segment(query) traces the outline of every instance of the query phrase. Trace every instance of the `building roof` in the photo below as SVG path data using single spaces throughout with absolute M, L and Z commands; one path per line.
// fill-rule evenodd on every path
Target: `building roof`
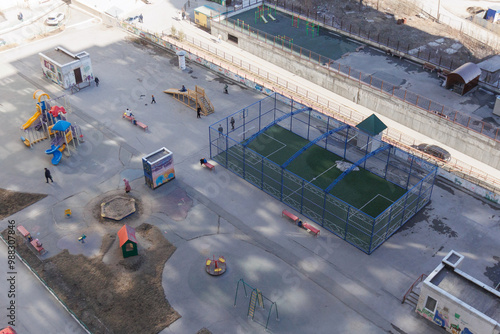
M 460 76 L 463 80 L 465 84 L 469 83 L 481 75 L 481 70 L 478 65 L 470 62 L 468 62 L 453 71 L 450 75 L 456 74 Z
M 73 62 L 81 60 L 83 58 L 89 57 L 88 53 L 84 51 L 80 52 L 76 55 L 65 49 L 61 47 L 56 47 L 55 49 L 49 50 L 43 53 L 38 54 L 50 60 L 59 66 L 63 66 Z
M 484 70 L 490 72 L 495 72 L 499 70 L 500 70 L 500 55 L 495 55 L 477 64 L 481 70 Z
M 386 129 L 388 127 L 374 114 L 373 114 L 367 118 L 357 125 L 356 127 L 361 130 L 373 136 L 377 135 Z
M 135 235 L 135 229 L 127 225 L 124 225 L 118 232 L 117 234 L 119 238 L 119 246 L 121 247 L 129 240 L 135 243 L 137 243 L 137 241 Z
M 219 12 L 215 9 L 209 6 L 205 5 L 204 5 L 194 9 L 195 12 L 198 12 L 203 14 L 209 17 L 215 16 L 219 14 Z
M 463 256 L 453 251 L 451 251 L 442 263 L 426 280 L 427 284 L 432 285 L 442 290 L 457 299 L 462 303 L 476 310 L 476 313 L 480 313 L 496 322 L 500 325 L 500 293 L 487 285 L 461 271 L 445 260 L 454 256 L 455 254 L 462 258 Z

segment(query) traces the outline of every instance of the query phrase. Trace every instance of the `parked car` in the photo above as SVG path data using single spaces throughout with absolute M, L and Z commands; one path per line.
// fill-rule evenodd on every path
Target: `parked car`
M 7 326 L 9 327 L 6 327 L 2 329 L 0 329 L 0 334 L 16 334 L 16 332 L 11 326 Z
M 422 144 L 413 147 L 423 152 L 433 156 L 441 160 L 446 161 L 450 161 L 451 157 L 451 154 L 447 151 L 440 147 L 439 146 L 422 143 Z
M 45 23 L 50 26 L 55 26 L 61 23 L 65 17 L 66 16 L 62 13 L 55 13 L 55 14 L 48 15 L 50 16 L 46 19 Z

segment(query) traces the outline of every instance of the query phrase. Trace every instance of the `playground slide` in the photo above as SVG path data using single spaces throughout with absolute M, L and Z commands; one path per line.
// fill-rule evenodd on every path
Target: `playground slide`
M 31 126 L 38 118 L 41 114 L 41 113 L 42 112 L 38 111 L 23 125 L 21 126 L 22 130 L 25 130 Z
M 57 146 L 52 145 L 51 148 L 51 149 L 46 150 L 45 153 L 49 155 L 52 154 L 53 154 L 52 163 L 53 165 L 57 165 L 60 161 L 62 157 L 62 153 L 59 150 L 60 146 L 59 145 Z
M 264 16 L 265 15 L 261 15 L 261 19 L 265 22 L 263 23 L 268 23 L 268 22 Z

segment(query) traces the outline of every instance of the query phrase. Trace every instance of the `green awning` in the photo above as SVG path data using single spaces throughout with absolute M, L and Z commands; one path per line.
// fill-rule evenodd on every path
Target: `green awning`
M 386 129 L 388 127 L 374 114 L 373 114 L 367 118 L 357 125 L 356 127 L 361 130 L 373 136 L 377 135 Z

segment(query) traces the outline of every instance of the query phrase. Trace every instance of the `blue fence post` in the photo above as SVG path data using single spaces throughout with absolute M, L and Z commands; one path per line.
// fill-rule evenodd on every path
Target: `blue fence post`
M 370 241 L 369 246 L 367 251 L 369 255 L 370 253 L 371 255 L 371 249 L 373 240 L 373 236 L 375 224 L 375 217 L 372 222 L 372 228 L 370 236 Z
M 243 170 L 242 175 L 243 173 L 243 177 L 245 180 L 246 170 L 246 148 L 247 147 L 243 146 L 243 162 L 242 160 L 243 164 Z
M 210 154 L 210 158 L 213 159 L 212 150 L 212 146 L 213 144 L 211 139 L 211 135 L 212 131 L 210 130 L 213 128 L 209 127 L 209 138 L 210 148 L 209 146 Z
M 351 206 L 348 206 L 346 221 L 346 223 L 344 235 L 344 240 L 347 240 L 347 233 L 349 222 L 350 212 Z
M 403 208 L 401 221 L 400 223 L 400 227 L 401 227 L 404 221 L 405 213 L 407 205 L 407 201 L 410 193 L 408 192 L 406 193 L 406 197 L 405 199 Z
M 311 115 L 312 111 L 309 111 L 308 123 L 307 134 L 307 140 L 311 139 L 310 138 L 310 127 Z
M 280 197 L 280 201 L 283 202 L 283 195 L 284 179 L 284 170 L 286 169 L 282 168 L 280 169 L 282 169 L 281 178 L 281 186 Z
M 264 177 L 264 157 L 261 157 L 261 189 L 263 189 Z
M 346 158 L 347 146 L 349 135 L 350 126 L 349 128 L 348 126 L 346 134 L 344 149 L 344 153 L 343 158 L 345 160 L 347 160 Z
M 388 168 L 390 160 L 391 152 L 392 150 L 396 150 L 396 148 L 394 147 L 391 149 L 389 149 L 388 154 L 387 163 L 386 161 L 386 166 L 384 174 L 384 179 L 387 180 L 387 176 Z
M 328 195 L 328 192 L 325 191 L 324 201 L 323 206 L 323 211 L 322 215 L 321 226 L 324 227 L 324 222 L 326 210 L 326 199 Z
M 306 180 L 302 179 L 302 184 L 301 195 L 300 212 L 302 215 L 303 211 L 303 207 L 304 191 L 304 187 L 305 181 Z
M 392 216 L 392 212 L 394 207 L 394 203 L 393 205 L 391 205 L 388 219 L 386 231 L 384 238 L 384 241 L 387 240 L 388 236 L 388 230 L 391 222 Z
M 259 101 L 259 132 L 261 129 L 261 101 Z
M 413 164 L 416 157 L 414 156 L 413 156 L 410 163 L 410 169 L 408 173 L 408 177 L 406 185 L 405 190 L 408 190 L 408 188 L 411 176 Z

